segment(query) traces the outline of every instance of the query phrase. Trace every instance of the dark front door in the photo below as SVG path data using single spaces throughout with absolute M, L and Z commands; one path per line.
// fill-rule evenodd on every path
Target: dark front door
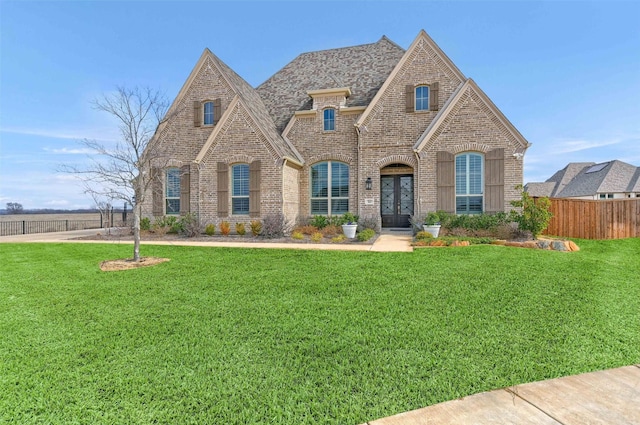
M 383 227 L 410 227 L 410 217 L 413 213 L 414 204 L 413 181 L 413 175 L 383 175 L 381 178 L 381 214 Z

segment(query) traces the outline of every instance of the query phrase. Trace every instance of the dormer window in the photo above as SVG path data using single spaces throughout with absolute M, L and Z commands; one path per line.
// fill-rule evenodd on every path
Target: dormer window
M 323 111 L 324 118 L 323 121 L 323 130 L 326 131 L 334 131 L 335 129 L 335 109 L 331 108 L 328 108 Z
M 213 101 L 209 101 L 204 103 L 203 114 L 204 112 L 203 120 L 203 124 L 206 125 L 213 125 L 214 123 L 214 103 Z
M 415 90 L 415 111 L 429 110 L 429 86 L 418 86 Z

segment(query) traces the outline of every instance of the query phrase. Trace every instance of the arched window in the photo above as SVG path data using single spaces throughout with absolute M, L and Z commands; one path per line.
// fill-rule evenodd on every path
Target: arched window
M 324 110 L 323 115 L 323 130 L 326 131 L 334 131 L 335 129 L 335 109 L 331 108 L 328 108 Z
M 322 162 L 311 166 L 311 215 L 340 215 L 348 212 L 349 206 L 349 166 L 343 162 Z
M 214 123 L 214 103 L 213 101 L 209 101 L 204 103 L 203 114 L 204 112 L 203 121 L 204 125 L 213 125 Z
M 231 167 L 232 173 L 231 180 L 232 202 L 232 214 L 237 215 L 249 215 L 249 164 L 236 164 Z
M 415 88 L 415 111 L 425 110 L 425 111 L 429 110 L 429 86 L 419 86 Z
M 484 185 L 483 178 L 484 158 L 481 154 L 475 153 L 464 153 L 456 156 L 455 161 L 456 208 L 456 214 L 479 214 L 483 212 L 483 189 Z

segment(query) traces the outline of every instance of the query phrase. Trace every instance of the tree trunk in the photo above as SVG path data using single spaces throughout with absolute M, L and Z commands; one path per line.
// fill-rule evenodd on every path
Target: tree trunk
M 135 205 L 133 209 L 134 217 L 133 231 L 134 237 L 134 247 L 133 260 L 136 262 L 140 261 L 140 219 L 142 207 L 141 205 Z

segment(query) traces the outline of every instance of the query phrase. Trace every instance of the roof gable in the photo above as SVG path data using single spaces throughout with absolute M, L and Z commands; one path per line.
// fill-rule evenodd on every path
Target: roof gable
M 521 134 L 477 85 L 472 79 L 467 79 L 454 93 L 447 101 L 431 123 L 415 143 L 414 147 L 414 151 L 419 153 L 432 144 L 445 129 L 466 101 L 470 99 L 475 102 L 481 107 L 488 118 L 504 133 L 511 139 L 515 146 L 520 146 L 516 149 L 518 153 L 523 153 L 530 145 Z
M 367 108 L 356 123 L 357 128 L 364 125 L 376 106 L 386 93 L 389 90 L 396 84 L 396 80 L 402 77 L 404 70 L 415 60 L 421 60 L 425 58 L 438 64 L 446 75 L 457 84 L 465 80 L 464 76 L 461 72 L 449 58 L 429 36 L 424 30 L 421 30 L 410 46 L 395 66 L 393 70 L 388 76 L 369 104 Z

